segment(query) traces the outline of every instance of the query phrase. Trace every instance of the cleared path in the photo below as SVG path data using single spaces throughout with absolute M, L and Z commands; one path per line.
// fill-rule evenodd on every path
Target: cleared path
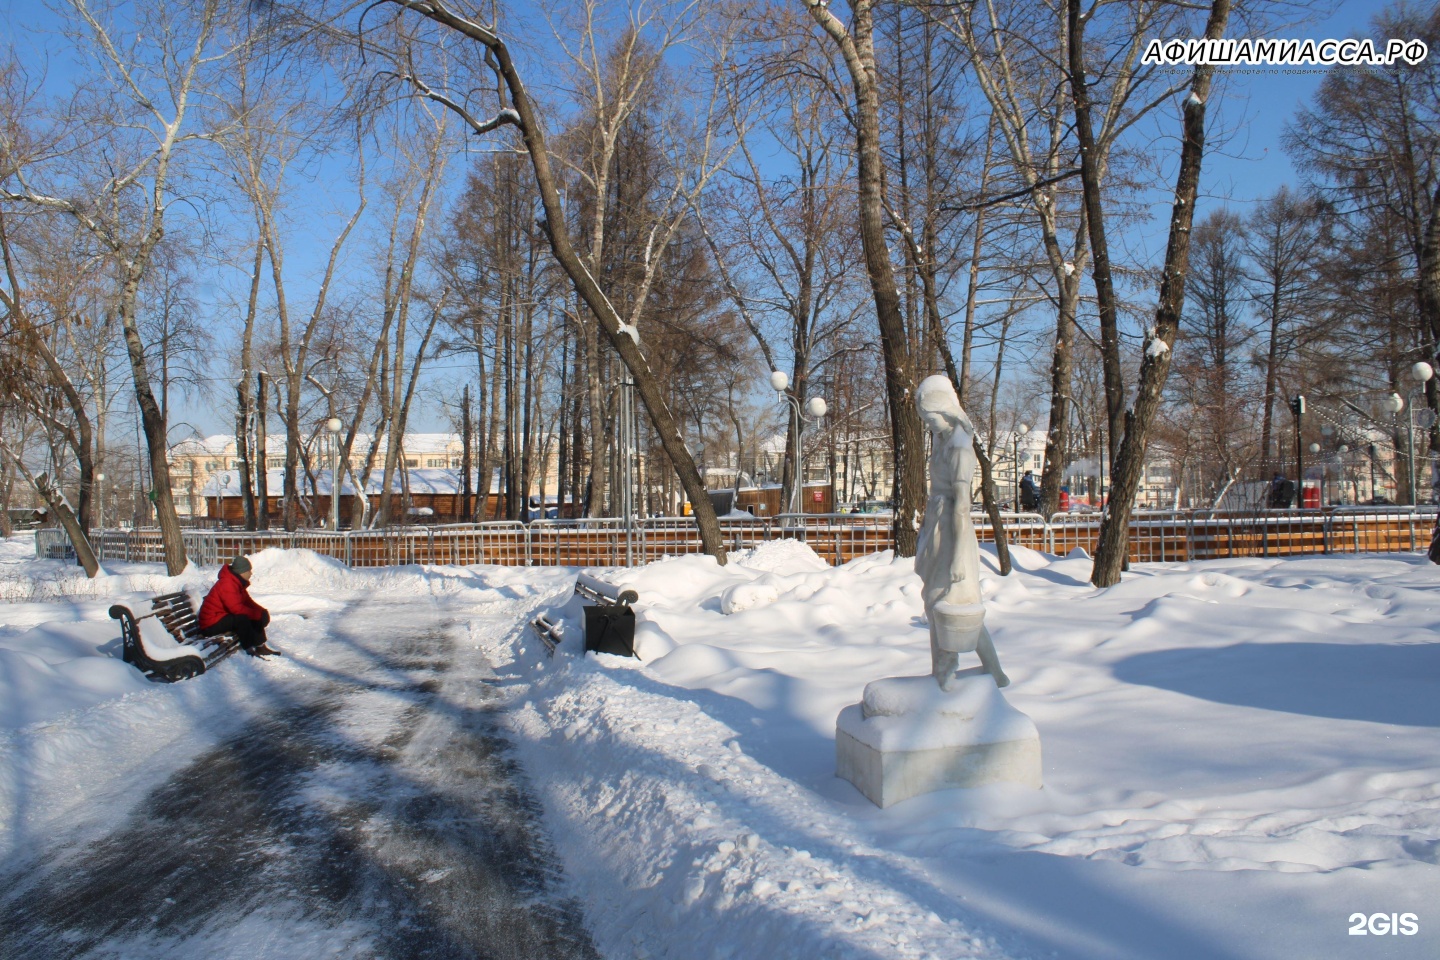
M 5 878 L 0 895 L 0 958 L 318 958 L 595 958 L 578 905 L 553 894 L 560 870 L 540 831 L 538 809 L 525 791 L 497 729 L 485 685 L 452 674 L 454 632 L 426 597 L 412 603 L 368 602 L 348 609 L 337 621 L 338 655 L 320 672 L 283 686 L 279 705 L 173 775 L 104 839 L 78 847 L 58 843 L 59 854 Z

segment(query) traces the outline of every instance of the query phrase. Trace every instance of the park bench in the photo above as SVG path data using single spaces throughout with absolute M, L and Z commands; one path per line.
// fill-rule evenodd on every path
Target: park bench
M 238 638 L 228 632 L 206 637 L 201 634 L 197 615 L 186 593 L 178 592 L 152 597 L 150 613 L 139 617 L 128 607 L 119 604 L 109 607 L 109 616 L 121 622 L 123 659 L 139 669 L 149 678 L 158 682 L 172 682 L 197 676 L 233 653 L 239 646 Z M 163 628 L 164 635 L 156 636 L 152 631 L 148 646 L 145 637 L 147 621 Z M 164 643 L 166 634 L 175 645 Z
M 638 602 L 638 594 L 634 589 L 622 588 L 580 572 L 574 587 L 574 595 L 581 598 L 584 603 L 584 650 L 634 657 L 635 616 L 631 604 Z M 541 614 L 531 625 L 551 655 L 563 638 L 562 625 Z

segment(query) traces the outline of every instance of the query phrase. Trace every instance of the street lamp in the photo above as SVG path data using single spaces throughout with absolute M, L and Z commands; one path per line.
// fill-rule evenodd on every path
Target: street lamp
M 1337 484 L 1339 491 L 1338 501 L 1344 503 L 1346 477 L 1350 476 L 1354 488 L 1352 491 L 1355 495 L 1352 503 L 1358 503 L 1358 483 L 1350 473 L 1346 461 L 1350 448 L 1348 444 L 1342 443 L 1337 447 Z
M 1014 457 L 1014 484 L 1015 492 L 1013 504 L 1017 513 L 1021 511 L 1020 492 L 1021 465 L 1019 447 L 1021 438 L 1028 434 L 1030 428 L 1028 424 L 1021 423 L 1017 428 L 1013 437 Z
M 218 511 L 219 515 L 218 519 L 222 527 L 226 526 L 224 508 L 224 496 L 225 490 L 231 478 L 229 473 L 219 475 L 216 479 L 218 483 L 217 492 Z
M 1410 391 L 1409 408 L 1407 419 L 1407 470 L 1409 486 L 1409 500 L 1412 507 L 1417 504 L 1416 483 L 1416 472 L 1414 458 L 1414 432 L 1416 423 L 1415 402 L 1417 395 L 1423 394 L 1426 385 L 1434 375 L 1434 368 L 1426 361 L 1418 361 L 1411 366 L 1409 376 L 1417 385 Z M 1427 420 L 1430 408 L 1426 407 Z
M 338 455 L 339 451 L 338 440 L 338 435 L 343 425 L 340 419 L 333 416 L 326 420 L 324 425 L 331 438 L 332 454 L 331 524 L 332 531 L 339 531 L 339 512 L 340 486 L 338 476 Z
M 98 528 L 103 534 L 104 526 L 104 490 L 103 483 L 106 477 L 103 472 L 99 472 L 95 475 L 98 491 L 96 500 L 97 504 L 97 524 Z
M 799 515 L 803 510 L 802 494 L 804 477 L 804 465 L 803 429 L 806 422 L 816 423 L 827 414 L 828 406 L 822 396 L 812 396 L 802 407 L 797 397 L 786 392 L 790 384 L 789 378 L 784 372 L 777 370 L 770 373 L 769 384 L 776 393 L 778 401 L 787 405 L 795 417 L 796 431 L 796 442 L 790 512 Z

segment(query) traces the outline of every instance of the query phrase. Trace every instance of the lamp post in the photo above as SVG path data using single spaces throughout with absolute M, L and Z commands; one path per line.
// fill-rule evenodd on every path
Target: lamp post
M 1021 439 L 1028 434 L 1030 426 L 1022 422 L 1017 428 L 1013 436 L 1014 458 L 1015 469 L 1014 480 L 1014 508 L 1017 513 L 1021 511 L 1020 493 L 1021 465 L 1019 447 Z
M 230 481 L 230 475 L 227 473 L 217 477 L 218 484 L 217 488 L 218 518 L 222 526 L 225 524 L 224 503 L 224 495 L 225 489 Z
M 1321 448 L 1319 443 L 1313 442 L 1307 447 L 1313 459 L 1320 464 L 1322 475 L 1317 498 L 1317 507 L 1323 507 L 1324 503 L 1325 469 L 1325 463 L 1317 456 L 1320 452 Z
M 331 502 L 331 531 L 339 531 L 339 516 L 340 484 L 338 476 L 338 435 L 343 426 L 340 419 L 332 416 L 325 421 L 325 428 L 330 435 L 332 451 L 332 485 L 330 498 Z
M 1302 439 L 1303 417 L 1306 411 L 1306 397 L 1302 394 L 1298 394 L 1290 400 L 1290 408 L 1295 419 L 1295 434 L 1294 439 L 1296 463 L 1296 489 L 1299 505 L 1303 509 L 1304 489 Z
M 1345 494 L 1344 489 L 1345 480 L 1347 476 L 1351 476 L 1354 495 L 1353 503 L 1358 503 L 1358 482 L 1354 482 L 1353 475 L 1350 475 L 1346 461 L 1350 448 L 1347 444 L 1341 443 L 1337 448 L 1337 477 L 1340 494 L 1338 498 L 1342 503 Z
M 1383 399 L 1380 405 L 1383 411 L 1390 413 L 1392 417 L 1392 423 L 1405 406 L 1405 400 L 1398 393 L 1392 392 Z M 1399 478 L 1398 469 L 1395 473 L 1396 495 L 1396 501 L 1399 502 L 1398 482 Z
M 802 408 L 799 399 L 786 392 L 789 386 L 789 378 L 784 372 L 776 370 L 771 373 L 768 384 L 776 391 L 778 401 L 786 405 L 795 418 L 796 430 L 796 444 L 790 509 L 789 513 L 798 514 L 803 512 L 804 455 L 803 430 L 805 422 L 817 422 L 827 414 L 828 406 L 825 400 L 819 396 L 811 397 Z
M 1328 477 L 1328 462 L 1333 456 L 1337 461 L 1337 475 L 1338 473 L 1338 456 L 1332 454 L 1322 463 L 1321 496 L 1322 504 L 1328 500 L 1333 501 L 1333 497 L 1327 497 Z M 1323 423 L 1320 429 L 1325 447 L 1332 447 L 1334 440 L 1335 428 L 1329 423 Z
M 1417 395 L 1423 394 L 1427 383 L 1434 375 L 1434 368 L 1426 361 L 1418 361 L 1411 366 L 1409 376 L 1417 384 L 1409 393 L 1409 409 L 1407 417 L 1407 469 L 1409 489 L 1409 500 L 1412 507 L 1417 504 L 1414 431 L 1416 425 L 1415 402 Z M 1426 409 L 1427 419 L 1430 412 L 1427 405 Z
M 106 476 L 103 472 L 98 472 L 95 476 L 97 484 L 98 492 L 96 500 L 97 506 L 97 525 L 99 530 L 103 533 L 104 527 L 104 488 L 103 484 Z

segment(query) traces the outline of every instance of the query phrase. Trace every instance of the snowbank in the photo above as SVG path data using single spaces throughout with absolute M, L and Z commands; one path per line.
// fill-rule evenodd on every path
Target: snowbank
M 692 556 L 602 574 L 639 592 L 639 660 L 579 655 L 578 607 L 569 600 L 574 573 L 556 569 L 418 568 L 354 571 L 304 551 L 256 554 L 255 596 L 277 613 L 272 632 L 286 659 L 261 665 L 240 657 L 192 682 L 154 686 L 118 661 L 118 629 L 104 608 L 164 589 L 203 590 L 215 571 L 192 570 L 172 581 L 151 566 L 118 564 L 94 582 L 0 544 L 0 621 L 0 850 L 30 849 L 56 825 L 99 830 L 177 763 L 223 737 L 293 684 L 317 681 L 334 649 L 329 624 L 355 600 L 379 595 L 442 609 L 449 618 L 513 616 L 514 629 L 475 630 L 459 653 L 492 664 L 514 743 L 601 952 L 610 957 L 1135 958 L 1433 957 L 1440 954 L 1433 904 L 1440 895 L 1440 619 L 1435 568 L 1421 557 L 1382 556 L 1137 565 L 1118 586 L 1100 592 L 1088 584 L 1090 560 L 1013 548 L 1016 573 L 1001 579 L 983 553 L 987 621 L 1012 682 L 1005 698 L 1037 723 L 1045 751 L 1044 789 L 1002 786 L 931 793 L 879 811 L 833 773 L 835 718 L 874 678 L 925 674 L 929 651 L 912 564 L 881 553 L 832 570 L 802 544 L 780 541 L 734 556 L 727 566 Z M 1350 939 L 1346 919 L 1355 912 L 1418 913 L 1418 935 Z M 569 628 L 554 660 L 523 624 L 548 599 Z
M 695 556 L 609 574 L 640 593 L 641 662 L 610 657 L 546 660 L 528 637 L 514 655 L 540 680 L 526 689 L 513 726 L 603 950 L 611 955 L 932 957 L 1293 957 L 1347 955 L 1346 917 L 1358 910 L 1428 914 L 1440 888 L 1440 647 L 1431 642 L 1440 619 L 1432 594 L 1438 570 L 1419 557 L 1347 557 L 1137 566 L 1117 588 L 1094 590 L 1083 552 L 1062 559 L 1014 548 L 1015 575 L 999 578 L 992 553 L 983 554 L 987 621 L 1012 682 L 1005 696 L 1038 724 L 1045 749 L 1045 789 L 1000 786 L 933 793 L 880 811 L 834 775 L 834 722 L 871 679 L 926 673 L 929 647 L 912 565 L 883 553 L 830 570 L 801 544 L 781 542 L 722 566 Z M 1428 957 L 1440 952 L 1440 937 L 1422 922 L 1419 936 L 1386 939 L 1387 956 Z

